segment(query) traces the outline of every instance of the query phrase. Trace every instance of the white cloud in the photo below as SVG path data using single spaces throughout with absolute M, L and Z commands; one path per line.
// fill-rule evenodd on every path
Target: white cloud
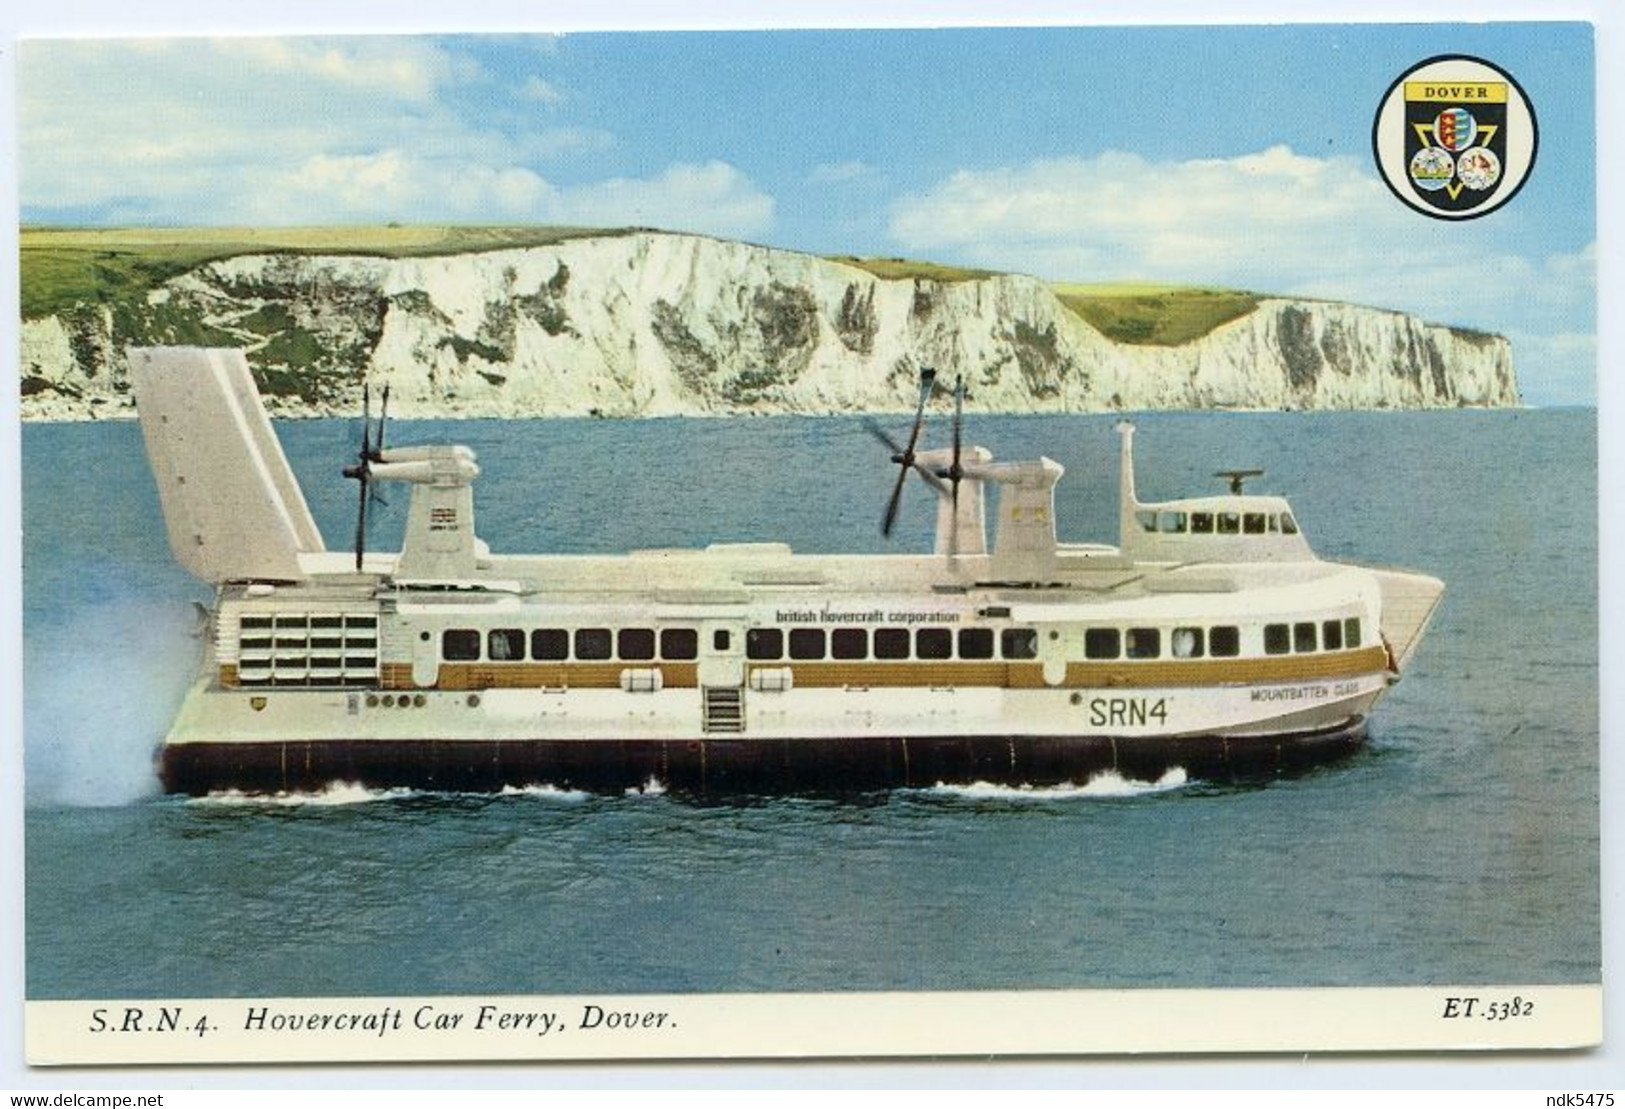
M 311 40 L 307 39 L 168 40 L 140 42 L 34 41 L 24 45 L 20 70 L 20 193 L 25 212 L 114 204 L 184 223 L 243 219 L 239 201 L 256 194 L 262 181 L 314 156 L 345 157 L 406 144 L 446 144 L 469 129 L 438 105 L 444 89 L 475 74 L 470 64 L 418 39 Z
M 621 178 L 562 190 L 553 208 L 559 221 L 592 225 L 634 225 L 703 232 L 726 236 L 750 236 L 765 232 L 773 222 L 775 202 L 735 167 L 717 160 L 701 164 L 676 164 L 652 179 Z
M 520 85 L 515 94 L 519 99 L 547 105 L 556 105 L 563 102 L 565 97 L 556 87 L 539 76 L 532 74 Z
M 346 221 L 499 221 L 658 226 L 728 235 L 760 234 L 772 224 L 775 203 L 735 167 L 718 161 L 674 164 L 654 175 L 554 186 L 545 168 L 564 157 L 613 148 L 614 135 L 561 121 L 540 127 L 530 116 L 565 102 L 562 92 L 535 73 L 519 87 L 518 109 L 496 116 L 453 106 L 469 99 L 448 94 L 491 88 L 491 77 L 461 55 L 419 38 L 245 39 L 223 40 L 34 41 L 27 44 L 22 61 L 21 195 L 30 217 L 136 223 L 299 224 Z
M 248 213 L 252 222 L 287 222 L 287 213 L 320 209 L 327 219 L 342 221 L 382 220 L 394 213 L 416 213 L 425 220 L 533 219 L 539 216 L 554 190 L 542 177 L 525 168 L 496 169 L 477 163 L 415 157 L 397 149 L 370 154 L 346 156 L 315 155 L 297 166 L 269 178 L 250 200 Z
M 717 162 L 700 165 L 675 165 L 650 178 L 623 178 L 562 188 L 524 167 L 497 168 L 453 157 L 424 157 L 397 148 L 363 155 L 316 155 L 267 179 L 246 204 L 251 223 L 286 223 L 288 214 L 319 209 L 333 220 L 379 222 L 403 211 L 424 222 L 512 221 L 590 226 L 648 226 L 737 237 L 761 232 L 771 224 L 775 203 L 734 167 Z
M 418 40 L 362 38 L 335 40 L 295 38 L 244 38 L 214 40 L 212 47 L 220 59 L 292 81 L 309 81 L 369 91 L 404 100 L 425 102 L 446 85 L 476 75 L 479 67 L 465 59 L 457 58 Z
M 815 183 L 842 183 L 857 180 L 871 175 L 874 169 L 861 160 L 847 160 L 833 163 L 822 163 L 814 166 L 808 175 L 808 180 Z
M 958 172 L 924 194 L 903 198 L 894 212 L 890 233 L 911 251 L 963 249 L 982 258 L 1001 252 L 1022 267 L 1056 278 L 1143 276 L 1211 282 L 1273 266 L 1279 270 L 1310 269 L 1343 239 L 1343 220 L 1352 212 L 1380 213 L 1386 193 L 1382 186 L 1345 159 L 1311 159 L 1279 146 L 1237 158 L 1154 163 L 1132 153 L 1106 152 L 1096 157 L 1041 160 L 1019 168 Z
M 1158 163 L 1128 152 L 1035 161 L 1019 167 L 961 171 L 895 204 L 890 235 L 910 254 L 1073 281 L 1142 279 L 1324 297 L 1405 310 L 1433 320 L 1522 336 L 1515 357 L 1522 368 L 1529 348 L 1533 400 L 1571 399 L 1583 353 L 1561 337 L 1586 336 L 1595 326 L 1595 247 L 1535 258 L 1517 250 L 1513 213 L 1464 223 L 1429 220 L 1397 202 L 1365 162 L 1350 158 L 1314 158 L 1277 146 L 1237 157 Z M 1561 399 L 1546 395 L 1536 364 L 1550 364 Z

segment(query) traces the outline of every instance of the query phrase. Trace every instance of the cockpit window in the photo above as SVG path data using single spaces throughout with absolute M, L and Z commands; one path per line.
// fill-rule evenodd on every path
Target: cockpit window
M 1246 534 L 1255 535 L 1265 533 L 1265 515 L 1261 513 L 1246 513 L 1243 519 L 1243 529 Z
M 1218 515 L 1218 533 L 1223 534 L 1233 535 L 1240 533 L 1240 515 L 1232 512 L 1225 512 Z
M 1191 533 L 1196 534 L 1211 534 L 1214 529 L 1214 516 L 1210 513 L 1199 512 L 1191 514 Z
M 1290 513 L 1282 513 L 1281 518 L 1281 526 L 1283 533 L 1292 535 L 1299 534 L 1299 529 L 1294 519 Z

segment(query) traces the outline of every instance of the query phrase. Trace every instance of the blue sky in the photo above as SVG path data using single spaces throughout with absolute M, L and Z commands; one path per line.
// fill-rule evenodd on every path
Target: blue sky
M 1081 281 L 1136 279 L 1235 286 L 1374 304 L 1511 336 L 1526 398 L 1533 403 L 1593 403 L 1596 393 L 1593 65 L 1590 28 L 1576 24 L 1005 29 L 29 41 L 20 61 L 20 201 L 24 222 L 91 224 L 317 224 L 380 221 L 645 225 L 709 233 L 822 253 L 901 255 Z M 1527 186 L 1503 209 L 1464 224 L 1432 221 L 1404 207 L 1379 183 L 1370 154 L 1371 117 L 1391 81 L 1419 60 L 1442 52 L 1480 55 L 1514 74 L 1540 118 L 1540 156 Z

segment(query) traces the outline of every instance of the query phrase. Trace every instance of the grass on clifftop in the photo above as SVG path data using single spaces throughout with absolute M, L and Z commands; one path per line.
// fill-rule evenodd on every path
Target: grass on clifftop
M 925 280 L 950 283 L 978 280 L 1000 276 L 997 271 L 952 266 L 900 258 L 863 258 L 845 255 L 828 256 L 828 260 L 863 270 L 883 280 Z
M 1234 290 L 1142 284 L 1056 284 L 1051 287 L 1064 305 L 1109 338 L 1124 344 L 1177 346 L 1199 339 L 1218 327 L 1253 312 L 1262 298 L 1257 294 Z
M 571 239 L 626 234 L 631 231 L 567 227 L 388 226 L 301 228 L 133 228 L 83 229 L 23 228 L 20 235 L 20 284 L 22 316 L 32 319 L 62 311 L 77 302 L 98 303 L 142 298 L 156 285 L 207 262 L 253 253 L 349 254 L 388 257 L 432 256 L 558 244 Z

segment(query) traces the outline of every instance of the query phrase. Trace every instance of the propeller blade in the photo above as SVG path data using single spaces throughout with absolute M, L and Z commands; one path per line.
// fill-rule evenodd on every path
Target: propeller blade
M 963 416 L 963 404 L 965 397 L 965 388 L 962 375 L 957 375 L 954 391 L 954 400 L 955 404 L 952 431 L 952 464 L 951 475 L 956 486 L 962 474 L 961 463 Z
M 936 370 L 926 367 L 921 369 L 919 392 L 913 423 L 906 446 L 901 446 L 873 420 L 865 420 L 864 425 L 871 435 L 888 447 L 892 454 L 892 460 L 899 464 L 899 471 L 883 519 L 882 534 L 889 537 L 899 512 L 901 495 L 910 470 L 917 472 L 931 485 L 943 492 L 946 488 L 940 478 L 917 460 L 915 449 L 922 431 L 925 407 L 933 392 Z
M 935 370 L 928 367 L 922 369 L 919 394 L 914 421 L 906 449 L 903 453 L 905 458 L 905 465 L 912 464 L 915 448 L 923 426 L 924 409 L 934 387 Z
M 355 535 L 355 567 L 358 573 L 362 570 L 365 542 L 366 514 L 370 483 L 364 471 L 359 476 L 359 493 L 358 518 Z
M 955 405 L 952 432 L 952 461 L 949 474 L 952 487 L 953 517 L 956 525 L 952 535 L 957 536 L 958 504 L 960 483 L 963 476 L 963 471 L 961 463 L 962 453 L 963 404 L 965 396 L 963 375 L 956 375 L 954 394 Z
M 363 461 L 367 459 L 370 449 L 370 386 L 364 382 L 363 389 L 363 418 L 360 455 Z
M 866 430 L 881 443 L 887 447 L 892 457 L 900 456 L 903 452 L 903 448 L 872 418 L 866 418 L 863 423 Z
M 889 536 L 895 523 L 899 508 L 901 495 L 909 470 L 908 466 L 901 466 L 887 508 L 883 522 L 882 532 L 883 536 Z
M 928 484 L 940 494 L 946 495 L 950 494 L 950 487 L 943 479 L 940 473 L 931 469 L 924 464 L 917 461 L 912 464 L 912 469 Z
M 380 418 L 377 426 L 376 441 L 373 451 L 372 460 L 377 461 L 382 461 L 382 453 L 384 449 L 384 431 L 387 418 L 387 412 L 390 394 L 390 387 L 386 382 L 383 391 Z

